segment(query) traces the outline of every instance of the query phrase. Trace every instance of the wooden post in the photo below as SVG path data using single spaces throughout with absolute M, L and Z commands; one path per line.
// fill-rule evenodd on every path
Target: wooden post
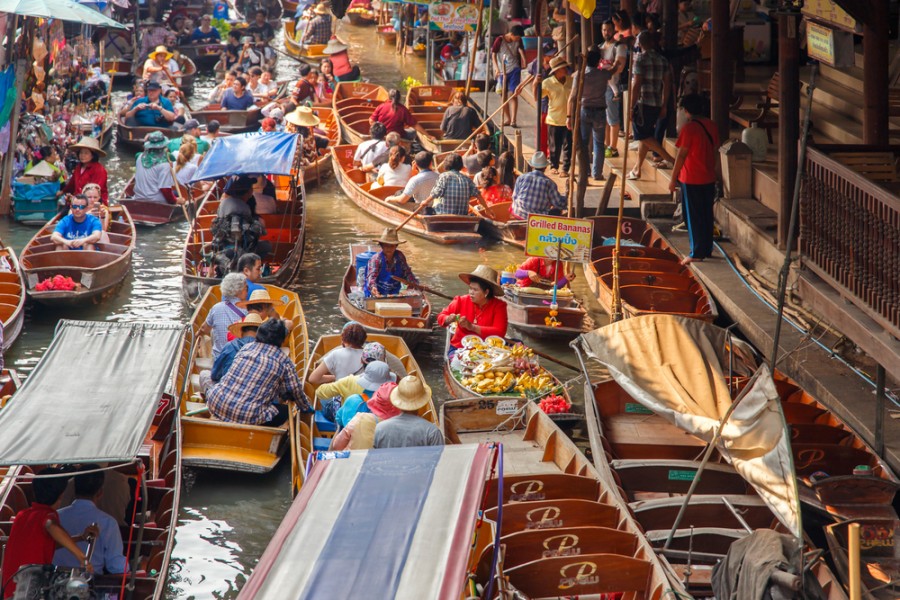
M 538 97 L 536 100 L 536 124 L 535 147 L 536 151 L 542 149 L 542 112 L 541 108 L 542 102 L 542 71 L 543 49 L 541 25 L 541 15 L 542 3 L 549 10 L 545 0 L 535 0 L 534 9 L 533 11 L 535 15 L 534 22 L 537 39 L 536 74 Z
M 661 19 L 662 23 L 678 23 L 678 0 L 662 0 L 662 12 Z M 661 42 L 662 47 L 665 52 L 671 52 L 677 48 L 678 32 L 677 27 L 663 27 L 663 38 Z
M 27 61 L 23 58 L 19 58 L 16 62 L 15 72 L 16 76 L 15 81 L 15 102 L 13 106 L 10 123 L 9 150 L 4 158 L 2 180 L 2 192 L 0 192 L 0 215 L 6 215 L 10 214 L 11 198 L 11 183 L 19 121 L 23 95 L 24 81 L 28 68 Z M 14 44 L 10 44 L 10 51 L 13 51 Z
M 875 448 L 876 454 L 880 457 L 884 458 L 884 424 L 886 396 L 885 394 L 886 378 L 886 372 L 884 366 L 878 363 L 876 373 L 876 402 L 875 425 Z
M 800 132 L 800 80 L 799 59 L 800 52 L 799 39 L 799 13 L 786 11 L 778 13 L 779 52 L 778 65 L 780 76 L 778 126 L 778 181 L 780 197 L 780 208 L 778 216 L 778 246 L 784 249 L 789 237 L 789 225 L 795 180 L 798 166 L 798 144 Z
M 485 73 L 484 98 L 483 109 L 485 115 L 490 114 L 489 105 L 491 89 L 491 75 L 492 61 L 490 56 L 491 44 L 490 45 L 495 9 L 493 1 L 489 7 L 489 17 L 487 30 L 485 36 L 485 41 L 484 45 L 486 58 Z M 474 61 L 477 54 L 479 40 L 476 38 L 474 46 L 469 52 L 469 60 Z
M 712 0 L 711 8 L 713 33 L 712 38 L 711 85 L 711 118 L 718 128 L 720 140 L 728 140 L 730 131 L 729 116 L 729 106 L 731 101 L 733 86 L 732 59 L 730 53 L 729 35 L 730 31 L 730 21 L 729 0 Z M 789 182 L 794 182 L 792 177 Z
M 864 22 L 863 39 L 864 62 L 863 87 L 864 108 L 863 125 L 863 143 L 867 145 L 889 145 L 889 115 L 888 111 L 889 63 L 889 24 L 890 18 L 888 0 L 870 0 L 868 4 L 871 12 L 868 21 Z
M 565 16 L 565 38 L 567 43 L 570 42 L 575 34 L 574 27 L 574 13 L 570 7 L 566 9 Z M 570 44 L 566 51 L 566 59 L 569 64 L 574 64 L 574 47 Z
M 591 27 L 590 19 L 581 18 L 581 64 L 579 72 L 578 88 L 576 92 L 574 115 L 571 115 L 573 124 L 572 137 L 572 155 L 570 169 L 574 170 L 577 160 L 577 187 L 574 200 L 574 214 L 570 209 L 569 216 L 580 218 L 584 211 L 584 200 L 591 168 L 588 158 L 590 154 L 587 148 L 592 148 L 593 140 L 592 141 L 593 132 L 589 133 L 587 141 L 582 140 L 580 118 L 581 106 L 586 66 L 587 51 L 590 46 L 589 38 Z M 573 203 L 570 199 L 570 208 Z
M 848 588 L 850 600 L 861 600 L 861 592 L 860 537 L 860 524 L 856 522 L 848 524 Z
M 484 0 L 479 0 L 478 20 L 476 26 L 476 30 L 474 34 L 474 51 L 469 54 L 467 75 L 464 92 L 467 98 L 469 96 L 475 65 L 475 58 L 477 54 L 477 48 L 478 40 L 481 34 L 484 8 Z M 467 37 L 466 44 L 469 41 Z

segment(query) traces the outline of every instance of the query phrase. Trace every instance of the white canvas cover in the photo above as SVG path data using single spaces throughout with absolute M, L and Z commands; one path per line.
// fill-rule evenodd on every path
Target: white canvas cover
M 623 320 L 583 335 L 577 341 L 588 356 L 605 365 L 616 382 L 639 403 L 665 418 L 681 429 L 709 442 L 732 403 L 727 378 L 729 367 L 728 337 L 726 330 L 698 320 L 668 315 L 647 315 Z M 780 401 L 768 365 L 761 365 L 761 372 L 724 426 L 718 450 L 754 488 L 788 530 L 796 536 L 801 536 L 799 499 L 789 439 Z M 749 346 L 734 339 L 736 375 L 746 375 L 756 368 Z
M 0 465 L 29 465 L 89 462 L 125 462 L 136 456 L 151 424 L 161 396 L 168 386 L 185 327 L 176 323 L 116 323 L 63 320 L 58 326 L 54 339 L 36 367 L 0 414 Z

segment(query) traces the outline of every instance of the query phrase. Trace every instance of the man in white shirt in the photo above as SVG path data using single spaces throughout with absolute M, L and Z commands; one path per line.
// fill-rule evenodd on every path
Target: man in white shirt
M 434 186 L 439 176 L 438 173 L 432 170 L 433 155 L 430 152 L 422 151 L 416 154 L 414 160 L 419 172 L 408 181 L 402 192 L 396 195 L 386 198 L 386 202 L 390 203 L 403 204 L 412 201 L 420 203 L 429 197 Z

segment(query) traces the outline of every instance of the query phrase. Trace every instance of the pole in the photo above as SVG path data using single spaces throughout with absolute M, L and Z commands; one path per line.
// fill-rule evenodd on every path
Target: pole
M 848 527 L 848 554 L 849 596 L 850 600 L 861 600 L 860 536 L 860 527 L 859 523 L 850 523 Z
M 876 374 L 876 407 L 875 430 L 875 449 L 878 456 L 884 458 L 884 422 L 886 395 L 885 393 L 886 379 L 886 373 L 883 365 L 878 364 Z
M 536 151 L 542 149 L 542 112 L 541 108 L 542 102 L 542 78 L 543 44 L 541 27 L 542 23 L 542 8 L 546 7 L 546 0 L 535 0 L 534 15 L 535 13 L 534 23 L 537 39 L 537 52 L 536 61 L 537 87 L 538 91 L 536 101 L 536 124 L 535 147 Z
M 9 148 L 4 159 L 2 179 L 2 193 L 0 193 L 0 215 L 6 215 L 10 214 L 11 198 L 11 181 L 21 108 L 25 76 L 27 71 L 27 61 L 20 57 L 16 62 L 15 71 L 16 75 L 15 86 L 16 93 L 10 123 Z
M 584 199 L 587 187 L 590 167 L 588 158 L 591 154 L 588 149 L 593 146 L 593 128 L 588 133 L 587 140 L 581 139 L 580 108 L 581 96 L 583 92 L 587 53 L 591 43 L 591 21 L 587 18 L 581 18 L 581 51 L 582 57 L 581 76 L 579 80 L 579 88 L 576 103 L 577 111 L 573 120 L 576 128 L 573 132 L 571 171 L 574 171 L 575 160 L 577 156 L 578 172 L 577 189 L 574 200 L 574 216 L 578 218 L 582 217 L 584 206 Z M 575 145 L 576 138 L 580 143 Z M 573 216 L 572 211 L 568 215 Z
M 477 54 L 477 50 L 478 40 L 481 34 L 485 0 L 479 0 L 479 7 L 476 28 L 473 40 L 473 49 L 469 56 L 468 65 L 467 76 L 464 90 L 464 94 L 468 97 L 470 92 L 471 85 L 474 72 L 475 62 L 475 58 Z
M 492 62 L 489 58 L 486 61 L 486 69 L 484 89 L 484 104 L 483 109 L 485 115 L 489 110 L 491 71 Z M 490 47 L 491 30 L 493 26 L 494 10 L 493 2 L 491 2 L 489 9 L 489 16 L 488 27 L 485 36 L 485 42 L 484 44 L 486 55 L 488 54 Z M 477 54 L 477 48 L 478 40 L 476 39 L 474 54 Z M 474 60 L 474 56 L 469 56 L 469 60 Z
M 579 149 L 578 153 L 580 157 L 584 151 L 581 147 L 583 144 L 580 131 L 580 117 L 581 97 L 583 93 L 584 82 L 586 67 L 586 54 L 582 54 L 581 64 L 579 67 L 578 86 L 576 91 L 575 100 L 573 108 L 572 123 L 572 145 L 577 138 Z M 568 211 L 568 216 L 577 216 L 575 213 L 574 195 L 575 185 L 575 164 L 570 164 L 569 175 L 566 182 Z M 583 170 L 579 160 L 579 179 L 581 179 Z M 574 158 L 574 151 L 571 156 Z M 573 162 L 570 157 L 570 162 Z
M 432 35 L 430 23 L 426 27 L 426 81 L 427 85 L 434 85 L 434 59 Z
M 619 282 L 619 257 L 621 246 L 621 230 L 624 217 L 624 204 L 625 200 L 628 169 L 629 141 L 628 133 L 631 129 L 631 85 L 629 81 L 622 99 L 623 107 L 625 140 L 624 149 L 622 155 L 623 159 L 622 170 L 622 179 L 620 191 L 620 200 L 617 218 L 616 241 L 613 253 L 613 293 L 611 321 L 616 322 L 623 318 L 622 309 L 622 303 Z M 633 52 L 629 52 L 628 59 L 628 71 L 630 74 L 633 63 Z M 617 140 L 613 140 L 614 145 Z

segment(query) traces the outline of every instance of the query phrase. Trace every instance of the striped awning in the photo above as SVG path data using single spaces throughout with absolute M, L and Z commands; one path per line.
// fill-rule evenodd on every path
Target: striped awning
M 351 452 L 349 456 L 317 463 L 238 598 L 283 600 L 288 589 L 291 597 L 303 600 L 318 598 L 441 599 L 458 600 L 464 588 L 467 561 L 475 519 L 490 466 L 491 450 L 486 446 L 470 444 L 440 447 L 401 448 Z

